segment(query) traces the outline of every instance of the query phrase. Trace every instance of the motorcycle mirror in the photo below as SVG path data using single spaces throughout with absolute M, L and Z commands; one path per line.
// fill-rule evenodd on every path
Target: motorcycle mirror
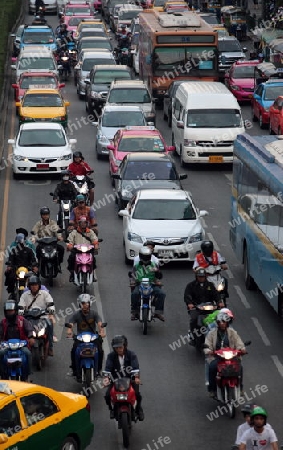
M 51 196 L 55 195 L 51 192 L 48 194 Z
M 103 240 L 104 239 L 100 238 L 99 237 L 98 242 L 103 242 Z
M 101 328 L 106 328 L 107 326 L 107 322 L 101 324 Z
M 72 328 L 72 325 L 69 323 L 65 323 L 64 327 L 65 326 L 67 328 Z
M 247 346 L 251 345 L 251 341 L 248 341 L 244 342 L 244 345 Z
M 35 235 L 35 232 L 33 231 L 29 232 L 32 234 L 30 235 Z

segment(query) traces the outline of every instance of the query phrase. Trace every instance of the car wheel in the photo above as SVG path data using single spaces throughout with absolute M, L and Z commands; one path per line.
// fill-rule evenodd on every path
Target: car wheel
M 182 168 L 185 168 L 186 166 L 186 164 L 183 159 L 183 150 L 181 144 L 180 147 L 180 163 Z
M 263 122 L 262 116 L 260 113 L 259 118 L 259 125 L 261 129 L 264 129 L 265 128 L 265 124 Z
M 271 121 L 269 124 L 269 134 L 272 135 L 274 134 L 273 129 L 272 131 Z
M 72 437 L 67 437 L 63 442 L 61 448 L 61 450 L 79 450 L 79 446 L 76 440 Z
M 258 119 L 254 113 L 254 109 L 252 107 L 252 118 L 253 122 L 254 122 L 258 121 Z

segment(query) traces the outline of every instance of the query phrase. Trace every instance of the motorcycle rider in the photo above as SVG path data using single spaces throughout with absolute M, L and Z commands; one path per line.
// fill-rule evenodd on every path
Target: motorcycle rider
M 19 234 L 23 234 L 25 239 L 25 245 L 33 250 L 33 251 L 36 256 L 36 248 L 34 244 L 31 240 L 28 239 L 28 232 L 26 229 L 22 228 L 17 228 L 16 231 L 16 235 Z M 15 239 L 10 245 L 10 249 L 17 247 L 18 243 L 16 241 L 16 237 Z
M 151 251 L 151 262 L 152 262 L 158 266 L 160 265 L 160 262 L 158 258 L 153 254 L 155 246 L 155 243 L 152 241 L 146 241 L 144 244 L 144 246 L 149 248 Z M 140 259 L 138 254 L 135 258 L 134 256 L 133 264 L 134 266 L 138 263 Z
M 151 261 L 152 254 L 150 250 L 146 247 L 141 247 L 139 251 L 139 262 L 134 267 L 132 276 L 135 280 L 136 286 L 131 294 L 131 320 L 136 320 L 138 317 L 138 311 L 140 304 L 140 298 L 139 285 L 143 278 L 149 278 L 149 282 L 153 285 L 153 294 L 155 298 L 155 317 L 164 322 L 165 319 L 163 313 L 164 307 L 164 303 L 166 295 L 160 287 L 160 279 L 163 277 L 158 267 L 155 263 Z
M 217 307 L 217 292 L 214 284 L 208 281 L 206 275 L 205 269 L 198 267 L 195 272 L 195 280 L 187 284 L 184 294 L 184 301 L 187 306 L 188 313 L 190 316 L 190 333 L 191 337 L 190 344 L 194 346 L 196 345 L 194 333 L 196 332 L 198 323 L 198 318 L 201 313 L 197 308 L 196 310 L 196 305 L 207 302 L 211 303 Z
M 276 435 L 273 429 L 266 427 L 267 417 L 267 413 L 265 409 L 257 406 L 251 411 L 250 418 L 250 423 L 251 427 L 242 436 L 240 445 L 239 450 L 245 450 L 248 448 L 255 448 L 263 450 L 278 450 L 278 440 Z
M 118 378 L 128 377 L 127 369 L 135 370 L 139 370 L 139 364 L 137 356 L 134 352 L 128 349 L 128 342 L 126 336 L 122 335 L 116 335 L 112 340 L 111 344 L 113 351 L 108 354 L 104 370 L 111 373 L 111 382 L 107 376 L 104 380 L 104 385 L 108 387 L 105 396 L 105 401 L 110 411 L 110 419 L 114 418 L 114 412 L 112 408 L 111 401 L 110 392 L 114 382 Z M 141 405 L 142 397 L 139 391 L 139 386 L 141 383 L 139 374 L 135 374 L 135 380 L 131 383 L 136 395 L 137 403 L 136 408 L 136 412 L 140 421 L 144 421 L 144 413 Z
M 59 52 L 58 56 L 59 62 L 58 60 L 58 64 L 63 66 L 63 69 L 60 69 L 60 73 L 62 76 L 64 68 L 65 70 L 66 68 L 68 73 L 70 76 L 71 72 L 70 55 L 68 49 L 67 50 L 63 45 Z
M 216 395 L 216 386 L 217 364 L 218 360 L 214 355 L 214 351 L 227 347 L 234 349 L 240 350 L 244 353 L 246 353 L 245 345 L 240 337 L 237 332 L 233 329 L 228 328 L 231 321 L 231 317 L 227 314 L 222 312 L 218 314 L 217 319 L 217 327 L 209 332 L 206 337 L 205 342 L 205 347 L 204 352 L 207 357 L 207 361 L 209 364 L 209 384 L 208 389 L 210 397 L 214 398 Z M 241 388 L 243 381 L 243 372 L 241 366 Z
M 33 250 L 27 246 L 25 242 L 25 237 L 23 233 L 18 233 L 15 240 L 17 244 L 17 246 L 13 248 L 10 253 L 8 262 L 6 263 L 7 267 L 5 273 L 5 286 L 7 286 L 7 291 L 10 295 L 14 292 L 16 277 L 16 269 L 22 265 L 30 270 L 32 267 L 34 271 L 38 271 L 37 261 L 35 256 Z
M 98 371 L 100 374 L 102 369 L 103 355 L 104 353 L 102 348 L 103 338 L 106 336 L 104 328 L 102 328 L 102 321 L 100 316 L 94 310 L 90 309 L 91 305 L 91 296 L 88 294 L 80 294 L 77 299 L 79 310 L 74 313 L 69 319 L 69 323 L 72 327 L 67 329 L 67 337 L 70 338 L 73 336 L 73 326 L 76 325 L 77 327 L 77 334 L 87 331 L 90 331 L 95 334 L 96 332 L 96 324 L 99 332 L 100 338 L 97 342 L 98 350 Z M 75 340 L 71 351 L 71 368 L 73 372 L 73 376 L 77 377 L 77 381 L 81 383 L 81 373 L 78 373 L 76 366 L 76 349 L 79 344 L 77 340 Z
M 53 315 L 55 311 L 54 301 L 49 292 L 41 289 L 41 283 L 39 277 L 35 276 L 30 276 L 28 283 L 29 290 L 23 293 L 21 297 L 18 305 L 19 311 L 23 312 L 35 308 L 44 309 L 48 311 L 49 315 Z M 42 317 L 46 320 L 48 338 L 49 344 L 49 356 L 53 356 L 53 321 L 46 314 L 46 317 Z
M 238 450 L 241 443 L 241 439 L 245 432 L 251 428 L 250 418 L 251 412 L 252 412 L 254 408 L 258 407 L 258 405 L 249 404 L 245 404 L 241 409 L 241 411 L 243 414 L 245 421 L 244 423 L 238 426 L 237 431 L 236 441 L 234 447 L 233 445 L 232 450 Z M 265 428 L 272 428 L 270 424 L 266 422 Z
M 80 151 L 75 151 L 73 154 L 73 162 L 69 165 L 68 169 L 72 175 L 74 177 L 78 175 L 82 175 L 86 176 L 86 179 L 89 191 L 89 195 L 90 205 L 92 205 L 94 200 L 94 189 L 95 185 L 93 181 L 87 176 L 93 172 L 93 171 L 90 166 L 86 163 L 82 154 Z
M 41 7 L 44 13 L 45 10 L 45 5 L 43 0 L 35 0 L 35 14 L 38 15 L 40 11 L 40 9 Z
M 74 270 L 76 250 L 74 247 L 76 245 L 81 245 L 85 244 L 90 245 L 90 244 L 94 246 L 94 249 L 92 250 L 93 258 L 93 269 L 97 268 L 94 256 L 94 250 L 98 250 L 99 246 L 97 235 L 94 232 L 94 231 L 87 227 L 88 224 L 86 216 L 81 216 L 79 220 L 77 229 L 74 229 L 69 235 L 67 241 L 67 251 L 71 251 L 68 261 L 68 269 L 70 272 L 70 276 L 69 281 L 72 282 L 74 281 Z
M 59 233 L 59 228 L 55 220 L 50 219 L 50 209 L 45 206 L 40 209 L 41 220 L 37 222 L 34 226 L 32 230 L 35 239 L 38 239 L 48 237 L 57 237 L 58 241 L 63 241 L 62 233 Z M 57 243 L 58 260 L 59 266 L 59 271 L 61 271 L 61 265 L 63 261 L 64 255 L 64 250 L 63 246 Z M 38 245 L 36 249 L 36 253 L 38 260 L 40 256 L 40 246 Z
M 69 229 L 71 230 L 77 227 L 79 219 L 82 215 L 86 217 L 90 227 L 96 234 L 98 234 L 97 229 L 97 224 L 94 209 L 91 207 L 86 205 L 85 197 L 81 194 L 79 194 L 76 198 L 77 206 L 72 210 L 70 214 Z
M 18 315 L 17 310 L 16 302 L 13 300 L 8 300 L 4 305 L 4 312 L 5 318 L 1 320 L 0 325 L 0 341 L 2 342 L 6 341 L 10 339 L 19 339 L 28 341 L 29 348 L 34 345 L 33 332 L 33 328 L 30 322 L 23 317 Z M 0 349 L 0 373 L 2 379 L 6 379 L 7 375 L 5 370 L 5 366 L 3 362 L 4 356 L 8 349 Z M 32 374 L 32 356 L 30 351 L 28 347 L 22 347 L 21 350 L 26 355 L 28 363 L 28 375 Z
M 43 15 L 36 15 L 34 19 L 31 24 L 32 25 L 47 25 L 47 20 L 43 17 L 41 16 Z
M 68 200 L 74 202 L 76 198 L 77 194 L 77 192 L 73 184 L 70 180 L 70 175 L 69 171 L 66 170 L 61 172 L 62 181 L 58 184 L 57 185 L 53 194 L 53 202 L 58 203 L 60 203 L 62 199 L 63 200 Z M 62 215 L 61 205 L 58 214 L 58 219 L 57 223 L 59 227 L 60 226 L 63 218 Z

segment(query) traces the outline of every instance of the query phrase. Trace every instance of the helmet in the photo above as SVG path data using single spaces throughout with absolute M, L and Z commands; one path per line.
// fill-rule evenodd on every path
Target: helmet
M 24 234 L 25 238 L 29 237 L 28 236 L 28 231 L 26 229 L 22 228 L 17 228 L 16 230 L 16 234 L 22 234 L 20 233 Z
M 257 406 L 253 409 L 252 410 L 250 415 L 251 419 L 251 425 L 253 422 L 253 418 L 258 415 L 263 416 L 265 419 L 265 423 L 266 425 L 267 414 L 266 410 L 264 408 Z
M 85 201 L 85 199 L 84 195 L 80 194 L 76 196 L 76 200 L 77 202 L 84 201 Z
M 126 29 L 127 27 L 127 25 L 125 24 L 121 24 L 121 29 Z
M 150 264 L 152 254 L 151 250 L 147 247 L 144 246 L 140 248 L 139 252 L 139 256 L 140 262 L 146 265 Z
M 125 335 L 116 335 L 112 340 L 111 345 L 113 349 L 118 347 L 122 347 L 126 348 L 128 343 Z
M 205 269 L 201 267 L 197 267 L 195 271 L 196 278 L 197 277 L 206 277 L 206 271 Z
M 91 296 L 88 294 L 80 294 L 77 299 L 77 303 L 80 309 L 82 305 L 82 303 L 89 303 L 89 307 L 90 306 L 92 302 L 91 300 Z
M 39 290 L 41 287 L 41 282 L 39 277 L 35 275 L 32 276 L 31 275 L 28 281 L 28 285 L 30 288 L 30 285 L 35 285 L 35 284 L 39 285 Z
M 16 240 L 17 243 L 24 243 L 25 239 L 25 235 L 22 233 L 18 233 L 15 240 Z
M 65 170 L 61 172 L 61 176 L 63 181 L 66 181 L 70 179 L 70 172 L 67 170 Z
M 4 305 L 4 314 L 7 320 L 12 321 L 14 320 L 17 314 L 17 305 L 15 301 L 13 300 L 8 300 Z M 7 314 L 7 311 L 14 311 L 14 314 L 10 315 Z
M 86 222 L 87 224 L 88 220 L 87 222 L 87 217 L 85 216 L 81 216 L 81 218 L 80 216 L 78 220 L 79 224 L 81 222 Z
M 75 158 L 79 158 L 83 159 L 83 156 L 81 152 L 79 151 L 75 151 L 73 154 L 73 161 Z
M 224 322 L 229 324 L 231 322 L 231 318 L 228 314 L 223 312 L 219 312 L 219 314 L 217 316 L 216 321 L 219 322 Z
M 246 404 L 241 408 L 241 412 L 245 415 L 246 414 L 251 414 L 251 412 L 256 406 L 257 405 L 250 404 Z
M 36 15 L 34 19 L 36 21 L 41 21 L 42 20 L 40 16 L 38 15 Z
M 231 321 L 234 319 L 234 315 L 230 309 L 226 308 L 222 308 L 220 311 L 220 313 L 224 313 L 228 315 L 230 317 Z
M 214 246 L 212 241 L 203 241 L 201 245 L 201 250 L 205 256 L 209 257 L 211 256 L 214 249 Z
M 46 214 L 50 215 L 50 209 L 47 207 L 45 206 L 41 208 L 40 211 L 40 215 L 42 215 Z

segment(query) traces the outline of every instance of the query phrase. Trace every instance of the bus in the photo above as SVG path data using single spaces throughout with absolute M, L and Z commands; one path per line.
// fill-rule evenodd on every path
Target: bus
M 230 231 L 230 241 L 235 254 L 244 267 L 244 276 L 246 288 L 250 290 L 259 288 L 279 316 L 283 319 L 283 140 L 278 136 L 250 136 L 245 133 L 238 136 L 234 146 L 233 178 L 232 191 Z
M 218 81 L 218 58 L 217 53 L 218 33 L 197 14 L 191 11 L 174 13 L 159 12 L 153 9 L 146 10 L 139 15 L 140 28 L 139 41 L 139 74 L 141 79 L 146 82 L 153 96 L 159 100 L 162 101 L 172 81 L 179 80 Z

